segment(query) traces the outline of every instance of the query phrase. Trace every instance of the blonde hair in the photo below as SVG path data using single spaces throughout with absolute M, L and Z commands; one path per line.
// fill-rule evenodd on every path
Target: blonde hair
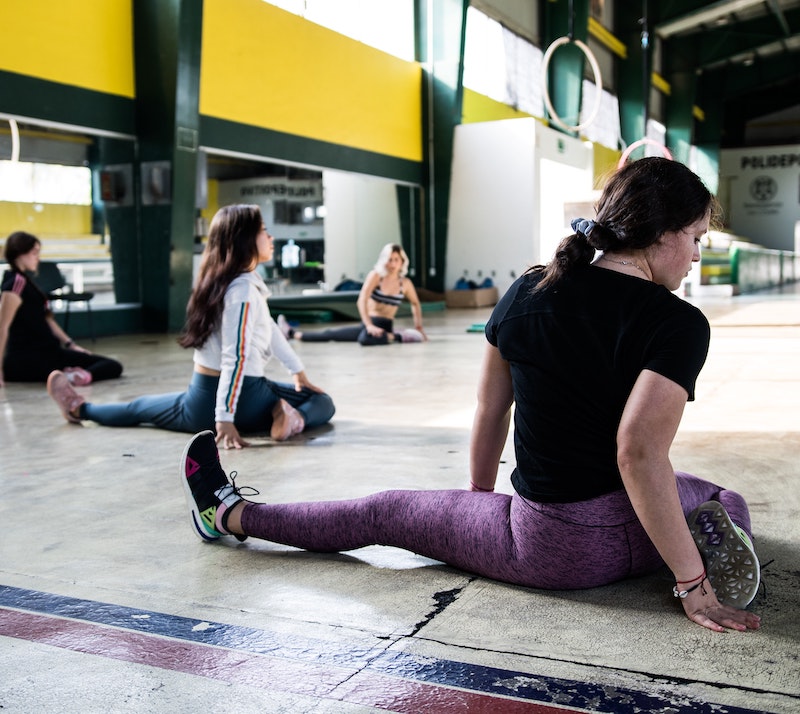
M 374 269 L 382 278 L 387 274 L 386 265 L 393 253 L 397 253 L 402 258 L 402 265 L 399 274 L 401 278 L 407 275 L 409 264 L 409 258 L 400 244 L 389 243 L 384 246 L 381 251 L 375 264 Z

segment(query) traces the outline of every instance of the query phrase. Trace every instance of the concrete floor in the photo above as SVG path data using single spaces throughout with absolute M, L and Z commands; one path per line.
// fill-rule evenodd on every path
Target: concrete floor
M 178 460 L 188 436 L 148 428 L 120 429 L 67 425 L 41 385 L 10 385 L 0 392 L 0 523 L 0 711 L 10 712 L 315 712 L 689 712 L 800 712 L 800 488 L 800 294 L 795 290 L 754 296 L 690 298 L 708 314 L 713 326 L 711 353 L 674 447 L 674 466 L 738 489 L 749 499 L 765 588 L 752 607 L 764 617 L 760 632 L 715 634 L 688 622 L 671 596 L 668 572 L 584 592 L 544 592 L 491 582 L 393 548 L 371 547 L 343 555 L 315 555 L 263 542 L 202 544 L 191 535 L 177 478 Z M 350 344 L 297 344 L 311 379 L 331 392 L 338 410 L 331 427 L 279 446 L 262 437 L 248 450 L 222 453 L 222 464 L 271 501 L 354 497 L 385 488 L 463 487 L 467 483 L 468 441 L 483 337 L 465 329 L 489 317 L 485 309 L 425 313 L 430 343 L 369 349 Z M 98 339 L 95 350 L 123 360 L 125 376 L 85 390 L 98 402 L 185 388 L 191 357 L 165 335 Z M 511 449 L 507 445 L 497 489 L 510 493 Z

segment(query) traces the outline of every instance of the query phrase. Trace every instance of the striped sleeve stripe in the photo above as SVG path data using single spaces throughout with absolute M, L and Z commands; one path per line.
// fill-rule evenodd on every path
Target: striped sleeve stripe
M 26 284 L 26 279 L 22 275 L 17 273 L 14 277 L 14 281 L 10 291 L 18 295 L 21 295 Z
M 242 305 L 237 332 L 234 367 L 232 372 L 229 389 L 228 393 L 226 397 L 225 406 L 227 412 L 233 413 L 240 389 L 243 378 L 246 343 L 245 333 L 250 309 L 250 303 L 243 303 Z

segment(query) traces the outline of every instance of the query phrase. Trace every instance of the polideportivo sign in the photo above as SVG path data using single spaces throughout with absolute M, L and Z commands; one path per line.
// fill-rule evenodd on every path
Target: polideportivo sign
M 800 219 L 800 147 L 794 146 L 771 147 L 724 150 L 720 152 L 720 196 L 724 204 L 726 222 L 733 232 L 767 248 L 794 251 L 795 225 Z

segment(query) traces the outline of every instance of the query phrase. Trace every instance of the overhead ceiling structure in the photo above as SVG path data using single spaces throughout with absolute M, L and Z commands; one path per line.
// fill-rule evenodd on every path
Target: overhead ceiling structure
M 726 0 L 710 3 L 683 1 L 650 3 L 658 18 L 650 26 L 664 45 L 664 61 L 673 68 L 682 64 L 692 67 L 697 77 L 695 104 L 703 110 L 713 109 L 721 112 L 721 146 L 730 147 L 747 145 L 747 126 L 760 118 L 770 115 L 782 117 L 782 121 L 775 122 L 769 134 L 772 143 L 800 143 L 800 0 Z M 762 133 L 759 143 L 765 141 Z

